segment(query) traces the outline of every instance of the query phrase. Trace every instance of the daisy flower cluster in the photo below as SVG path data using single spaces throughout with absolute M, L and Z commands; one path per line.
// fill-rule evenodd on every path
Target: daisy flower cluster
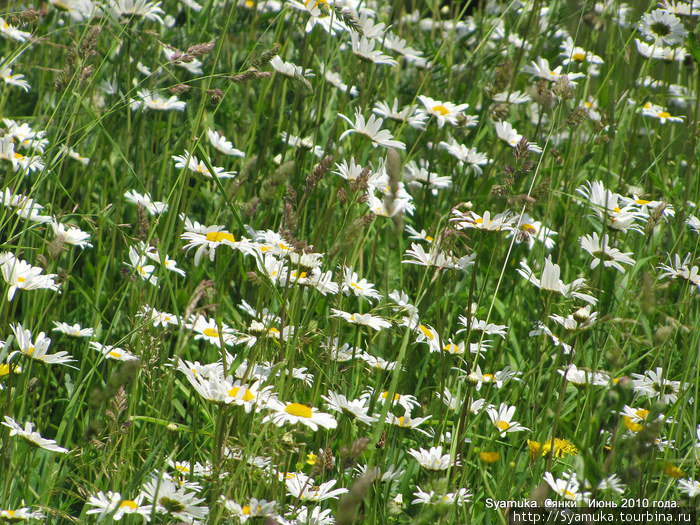
M 571 505 L 618 504 L 623 498 L 665 500 L 692 507 L 700 495 L 700 425 L 697 414 L 700 291 L 698 145 L 698 1 L 381 2 L 374 0 L 9 0 L 0 11 L 0 522 L 237 524 L 249 522 L 300 525 L 506 522 L 508 514 L 487 502 L 556 499 Z

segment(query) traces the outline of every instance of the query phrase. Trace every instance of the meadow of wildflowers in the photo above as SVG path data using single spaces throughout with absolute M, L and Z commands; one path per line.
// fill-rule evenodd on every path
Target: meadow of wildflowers
M 700 495 L 700 307 L 700 168 L 700 1 L 481 0 L 459 2 L 424 0 L 5 0 L 0 9 L 0 521 L 43 523 L 360 524 L 507 524 L 507 501 L 617 502 L 636 497 L 694 507 Z

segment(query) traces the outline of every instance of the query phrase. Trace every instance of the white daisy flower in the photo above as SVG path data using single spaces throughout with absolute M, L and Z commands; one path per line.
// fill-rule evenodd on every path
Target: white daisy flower
M 663 270 L 659 278 L 680 279 L 684 279 L 696 286 L 700 287 L 700 269 L 697 265 L 689 266 L 693 256 L 688 252 L 682 261 L 681 260 L 678 254 L 674 254 L 670 265 L 662 264 L 658 266 L 658 269 Z M 666 254 L 670 258 L 670 254 Z
M 165 475 L 158 475 L 144 484 L 142 490 L 147 500 L 152 503 L 156 514 L 164 514 L 183 522 L 195 523 L 205 519 L 210 509 L 202 503 L 206 500 L 197 497 L 195 493 L 186 489 Z
M 365 136 L 371 140 L 374 147 L 380 146 L 405 150 L 405 143 L 394 139 L 392 134 L 387 130 L 380 129 L 383 123 L 383 119 L 371 114 L 366 121 L 360 109 L 356 109 L 354 122 L 346 116 L 342 114 L 337 115 L 350 124 L 351 128 L 342 133 L 338 140 L 341 141 L 347 136 L 352 133 L 357 133 Z
M 426 252 L 422 245 L 413 242 L 410 249 L 405 252 L 404 257 L 411 257 L 406 259 L 402 260 L 402 264 L 412 264 L 426 266 L 433 266 L 439 269 L 465 270 L 474 263 L 475 253 L 458 258 L 447 252 L 443 252 L 436 246 L 431 244 L 428 252 Z
M 263 499 L 259 500 L 252 497 L 247 501 L 245 505 L 241 505 L 232 500 L 228 500 L 222 494 L 221 500 L 225 508 L 233 515 L 238 518 L 242 524 L 251 519 L 264 517 L 274 518 L 276 513 L 277 501 L 267 501 Z
M 476 148 L 468 148 L 465 145 L 457 143 L 454 138 L 450 138 L 447 142 L 440 142 L 439 146 L 443 148 L 459 161 L 460 165 L 471 168 L 473 174 L 478 176 L 483 173 L 482 167 L 491 163 L 491 161 L 486 154 L 478 152 Z
M 403 109 L 399 110 L 398 105 L 398 99 L 394 98 L 392 105 L 390 106 L 385 101 L 376 101 L 372 111 L 383 118 L 387 118 L 401 122 L 406 122 L 410 127 L 421 130 L 425 130 L 425 124 L 429 116 L 424 112 L 420 111 L 416 105 L 405 106 Z
M 232 142 L 227 139 L 224 135 L 217 131 L 208 128 L 207 133 L 208 139 L 211 145 L 220 152 L 230 156 L 245 157 L 245 153 L 244 152 L 233 147 Z
M 0 17 L 0 36 L 6 39 L 14 40 L 18 42 L 23 42 L 31 37 L 31 33 L 22 31 L 16 27 L 8 23 L 5 19 Z
M 561 73 L 563 66 L 559 66 L 553 69 L 551 68 L 548 60 L 539 56 L 537 60 L 528 65 L 523 66 L 522 71 L 536 77 L 544 79 L 553 82 L 558 80 L 563 77 L 567 79 L 571 85 L 576 85 L 575 80 L 586 76 L 582 73 Z
M 379 419 L 374 416 L 369 415 L 369 399 L 360 397 L 359 399 L 349 400 L 343 395 L 330 391 L 327 396 L 321 396 L 326 403 L 329 409 L 336 412 L 341 412 L 354 418 L 368 425 L 372 424 Z
M 586 62 L 590 64 L 603 64 L 604 62 L 602 58 L 583 48 L 575 45 L 573 39 L 569 36 L 560 44 L 561 50 L 560 56 L 564 59 L 562 63 L 566 66 L 573 62 L 574 63 L 581 63 Z
M 462 505 L 470 501 L 473 495 L 473 494 L 463 487 L 454 492 L 441 495 L 432 490 L 427 492 L 422 490 L 419 485 L 413 495 L 415 499 L 411 501 L 411 504 L 424 504 L 434 505 L 438 504 L 449 505 Z
M 571 364 L 557 371 L 564 379 L 578 386 L 588 385 L 601 386 L 609 386 L 610 382 L 609 374 L 603 371 L 591 371 L 577 368 L 575 364 Z
M 567 285 L 559 278 L 561 270 L 558 264 L 552 263 L 550 254 L 545 260 L 545 264 L 541 278 L 536 278 L 533 272 L 524 260 L 520 264 L 521 268 L 517 270 L 519 274 L 540 289 L 554 291 L 562 295 L 566 298 L 573 298 L 582 300 L 591 304 L 597 304 L 597 298 L 579 291 L 585 289 L 587 286 L 586 280 L 582 278 L 576 279 Z
M 64 243 L 80 247 L 81 249 L 94 246 L 89 242 L 90 234 L 81 230 L 77 227 L 71 225 L 61 224 L 54 220 L 49 223 L 59 241 Z
M 481 216 L 471 210 L 464 212 L 453 208 L 450 221 L 454 222 L 455 228 L 460 230 L 467 229 L 475 229 L 489 231 L 512 231 L 516 217 L 512 212 L 508 211 L 496 214 L 492 217 L 488 210 Z
M 493 425 L 499 432 L 501 437 L 505 437 L 507 433 L 522 431 L 529 431 L 529 429 L 512 420 L 515 413 L 516 407 L 514 406 L 509 406 L 505 403 L 502 403 L 498 408 L 492 407 L 487 408 L 486 411 Z
M 654 370 L 649 370 L 642 374 L 631 373 L 633 387 L 636 393 L 651 398 L 658 398 L 660 402 L 667 404 L 671 404 L 676 402 L 680 393 L 689 385 L 686 383 L 669 380 L 664 377 L 664 373 L 662 367 L 658 367 Z
M 286 423 L 292 424 L 296 424 L 300 423 L 315 431 L 320 427 L 328 429 L 332 429 L 337 427 L 337 422 L 330 414 L 321 412 L 313 407 L 295 402 L 287 403 L 276 401 L 271 401 L 267 407 L 274 412 L 263 419 L 263 423 L 270 421 L 276 425 L 281 426 Z
M 1 424 L 11 429 L 10 430 L 10 437 L 17 435 L 25 440 L 33 446 L 54 452 L 63 453 L 67 453 L 68 449 L 58 446 L 56 441 L 43 438 L 38 432 L 34 431 L 34 424 L 26 421 L 23 428 L 19 423 L 9 416 L 4 416 L 4 422 Z
M 161 327 L 166 328 L 171 325 L 177 326 L 180 321 L 179 317 L 173 314 L 159 311 L 145 304 L 137 314 L 138 317 L 147 318 L 152 323 L 154 327 Z
M 150 215 L 157 215 L 163 213 L 168 210 L 168 205 L 165 203 L 157 201 L 153 201 L 149 193 L 145 193 L 142 195 L 134 190 L 129 190 L 123 195 L 128 201 L 138 205 L 142 205 Z
M 322 501 L 330 499 L 336 499 L 341 495 L 347 493 L 348 489 L 342 488 L 332 489 L 337 484 L 337 480 L 331 480 L 317 485 L 312 478 L 302 473 L 290 473 L 285 478 L 285 483 L 288 494 L 304 501 Z
M 46 516 L 39 511 L 32 511 L 27 507 L 23 507 L 18 509 L 0 509 L 0 521 L 15 522 L 34 520 L 44 520 Z
M 681 116 L 673 116 L 669 113 L 665 107 L 654 104 L 650 102 L 646 102 L 643 106 L 641 110 L 643 115 L 655 118 L 657 118 L 662 125 L 667 121 L 676 122 L 683 122 L 685 117 Z
M 220 328 L 215 319 L 207 318 L 201 315 L 198 315 L 186 323 L 186 328 L 191 330 L 195 333 L 194 340 L 204 340 L 220 348 L 222 338 L 224 345 L 231 346 L 238 343 L 238 333 L 222 322 Z
M 365 36 L 360 36 L 355 31 L 351 31 L 350 34 L 352 52 L 361 59 L 375 64 L 397 66 L 398 64 L 396 60 L 380 51 L 375 49 L 376 41 L 375 39 L 368 38 Z
M 515 147 L 519 145 L 523 138 L 510 123 L 503 121 L 495 121 L 494 124 L 498 138 L 506 142 L 511 147 Z M 526 141 L 529 150 L 536 153 L 542 153 L 542 149 L 537 144 Z
M 392 424 L 402 428 L 407 428 L 415 430 L 425 435 L 429 435 L 429 433 L 419 428 L 418 427 L 430 419 L 431 415 L 424 417 L 412 417 L 408 411 L 406 411 L 403 416 L 397 416 L 392 413 L 387 413 L 386 419 L 386 423 Z
M 347 295 L 351 294 L 357 297 L 365 298 L 369 300 L 374 299 L 380 299 L 380 295 L 374 288 L 374 284 L 370 283 L 365 279 L 360 279 L 357 273 L 350 267 L 343 267 L 343 280 L 341 283 L 341 290 Z
M 300 66 L 295 65 L 294 63 L 285 61 L 278 55 L 276 55 L 269 62 L 270 66 L 278 73 L 284 76 L 295 79 L 303 79 L 308 76 L 313 76 L 313 72 L 309 69 L 304 69 Z
M 456 125 L 458 122 L 458 117 L 462 115 L 463 111 L 469 107 L 469 104 L 455 104 L 451 102 L 444 102 L 436 100 L 426 96 L 421 95 L 417 98 L 423 103 L 425 113 L 435 118 L 438 127 L 443 127 L 445 123 Z
M 461 465 L 460 460 L 452 460 L 450 454 L 443 455 L 442 445 L 427 450 L 422 448 L 417 450 L 409 448 L 408 453 L 415 458 L 422 467 L 428 470 L 437 471 L 446 470 L 451 467 Z
M 599 238 L 597 232 L 591 234 L 582 236 L 579 240 L 582 248 L 594 257 L 589 269 L 594 270 L 601 262 L 605 268 L 612 267 L 624 274 L 625 270 L 622 264 L 634 266 L 635 262 L 630 256 L 633 252 L 622 252 L 616 248 L 613 248 L 608 245 L 608 235 L 606 234 Z
M 694 498 L 700 495 L 700 481 L 693 480 L 691 477 L 686 479 L 679 479 L 677 483 L 679 492 L 680 492 L 686 495 L 690 498 Z
M 673 46 L 683 43 L 688 33 L 679 18 L 673 14 L 663 9 L 656 9 L 648 13 L 644 14 L 641 19 L 639 29 L 646 40 L 655 44 L 659 44 Z
M 8 357 L 8 362 L 18 353 L 47 364 L 67 364 L 75 360 L 67 352 L 62 351 L 52 354 L 46 354 L 51 343 L 50 339 L 46 337 L 44 332 L 40 332 L 34 342 L 30 330 L 25 329 L 19 324 L 11 324 L 10 327 L 14 333 L 16 342 L 19 350 L 12 352 Z
M 59 322 L 53 321 L 55 327 L 52 331 L 57 331 L 73 337 L 92 337 L 94 334 L 94 328 L 83 328 L 78 324 L 69 325 L 68 323 Z
M 550 486 L 555 493 L 567 500 L 579 502 L 586 502 L 590 496 L 590 492 L 584 492 L 580 491 L 581 487 L 579 482 L 576 477 L 575 473 L 565 473 L 564 479 L 555 479 L 550 472 L 545 472 L 544 479 Z
M 391 323 L 381 317 L 369 314 L 351 313 L 332 308 L 331 309 L 332 315 L 329 317 L 339 317 L 350 323 L 367 326 L 377 331 L 391 327 Z
M 209 169 L 205 163 L 185 150 L 184 155 L 174 155 L 171 157 L 175 162 L 175 167 L 181 169 L 187 169 L 206 178 L 213 178 L 215 177 L 220 179 L 227 178 L 231 178 L 235 177 L 237 173 L 233 171 L 227 171 L 222 167 L 212 166 L 213 172 Z
M 118 347 L 110 345 L 103 345 L 98 342 L 92 341 L 88 344 L 91 348 L 103 354 L 105 358 L 120 361 L 134 361 L 138 360 L 138 357 L 128 351 Z
M 174 95 L 167 98 L 157 93 L 155 93 L 149 90 L 138 90 L 136 99 L 130 99 L 130 109 L 135 110 L 142 108 L 164 111 L 174 110 L 175 111 L 184 111 L 186 107 L 186 102 L 180 100 Z
M 144 255 L 140 255 L 134 247 L 130 245 L 129 250 L 129 256 L 130 262 L 125 264 L 130 267 L 135 269 L 137 274 L 144 280 L 155 286 L 158 282 L 158 278 L 153 274 L 157 268 L 154 265 L 146 264 L 148 258 Z
M 13 74 L 10 62 L 6 61 L 4 57 L 0 57 L 0 78 L 8 85 L 20 88 L 26 92 L 30 91 L 30 84 L 25 79 L 24 75 L 20 74 Z
M 597 486 L 597 490 L 602 491 L 610 491 L 615 492 L 623 495 L 626 487 L 617 474 L 613 474 L 604 478 L 599 482 Z

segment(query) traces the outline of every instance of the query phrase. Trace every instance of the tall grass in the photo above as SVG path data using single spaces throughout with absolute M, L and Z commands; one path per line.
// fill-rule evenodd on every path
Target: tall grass
M 4 75 L 0 93 L 2 124 L 0 234 L 5 287 L 0 292 L 0 410 L 7 424 L 0 429 L 0 517 L 61 523 L 124 522 L 236 523 L 254 518 L 269 523 L 507 523 L 509 509 L 493 509 L 486 501 L 651 499 L 697 505 L 698 453 L 698 270 L 697 167 L 700 106 L 696 17 L 678 14 L 678 41 L 663 41 L 665 27 L 645 21 L 657 8 L 654 2 L 520 1 L 271 2 L 199 1 L 201 11 L 180 2 L 112 2 L 61 2 L 4 4 L 0 57 L 31 84 L 26 90 Z M 422 125 L 385 117 L 383 125 L 406 149 L 386 148 L 359 132 L 339 139 L 358 110 L 367 120 L 378 101 L 424 115 Z M 48 354 L 65 350 L 74 360 L 61 365 L 44 362 L 18 339 L 19 326 L 52 339 Z M 59 288 L 22 289 L 18 259 L 43 270 Z M 365 401 L 370 424 L 328 406 L 330 392 Z M 9 427 L 12 420 L 34 428 L 68 452 L 39 449 Z M 352 52 L 351 36 L 369 41 L 399 64 L 376 64 Z M 135 107 L 145 91 L 186 103 L 185 110 Z M 452 140 L 486 156 L 478 167 L 446 150 Z M 441 468 L 425 468 L 416 459 L 419 450 L 441 445 Z M 78 247 L 48 220 L 89 233 L 90 246 Z M 168 205 L 160 214 L 123 197 L 132 190 Z M 212 144 L 207 130 L 221 131 L 240 153 L 226 154 Z M 215 251 L 195 264 L 196 247 L 187 248 L 187 230 Z M 584 251 L 580 238 L 594 233 L 607 239 L 607 251 Z M 92 336 L 76 337 L 54 330 L 57 321 L 94 329 Z M 220 381 L 218 403 L 194 388 L 208 377 Z M 317 430 L 306 426 L 303 405 L 329 415 Z M 343 491 L 317 503 L 313 491 L 326 482 Z M 671 59 L 648 58 L 639 53 L 637 40 L 666 53 Z M 509 122 L 522 137 L 498 138 L 495 123 Z M 149 308 L 170 314 L 175 323 L 155 327 Z M 433 256 L 432 265 L 416 264 L 415 243 Z M 550 62 L 538 76 L 524 68 L 541 57 Z M 346 84 L 342 89 L 324 79 L 323 64 Z M 562 286 L 584 278 L 583 299 Z M 632 260 L 611 268 L 614 247 Z M 403 38 L 414 51 L 396 52 L 393 37 Z M 41 134 L 23 143 L 22 122 Z M 363 324 L 362 313 L 388 325 L 378 329 Z M 280 73 L 275 56 L 298 66 Z M 173 155 L 194 164 L 193 169 L 177 168 Z M 67 155 L 68 147 L 90 161 L 86 164 Z M 446 388 L 455 397 L 451 406 L 440 399 Z M 165 267 L 167 255 L 186 275 Z M 564 51 L 566 37 L 583 50 Z M 236 175 L 211 177 L 217 166 Z M 408 418 L 427 418 L 413 429 Z M 332 271 L 324 287 L 316 277 Z M 118 348 L 100 351 L 91 342 Z M 511 420 L 498 408 L 515 410 Z

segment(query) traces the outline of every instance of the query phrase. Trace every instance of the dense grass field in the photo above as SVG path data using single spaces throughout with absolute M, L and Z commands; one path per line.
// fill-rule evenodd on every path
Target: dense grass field
M 700 4 L 695 1 L 484 0 L 469 2 L 345 0 L 8 0 L 0 9 L 0 522 L 101 523 L 432 524 L 506 524 L 514 501 L 624 502 L 638 497 L 696 507 L 700 493 L 699 351 L 700 119 Z

